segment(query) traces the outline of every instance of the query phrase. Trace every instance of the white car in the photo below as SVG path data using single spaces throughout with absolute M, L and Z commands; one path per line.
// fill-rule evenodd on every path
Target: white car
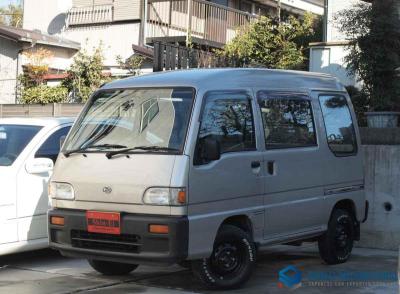
M 0 185 L 1 189 L 0 198 L 0 255 L 44 248 L 48 246 L 47 223 L 47 212 L 49 205 L 47 190 L 48 181 L 60 149 L 60 139 L 68 133 L 75 118 L 5 118 L 0 120 Z

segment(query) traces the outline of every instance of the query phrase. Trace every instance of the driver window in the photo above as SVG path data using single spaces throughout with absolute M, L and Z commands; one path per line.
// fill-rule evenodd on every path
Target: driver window
M 218 141 L 221 149 L 221 153 L 235 152 L 255 150 L 256 146 L 254 124 L 251 106 L 251 101 L 247 95 L 243 93 L 212 93 L 206 96 L 202 115 L 198 141 L 199 145 L 205 138 L 210 137 Z

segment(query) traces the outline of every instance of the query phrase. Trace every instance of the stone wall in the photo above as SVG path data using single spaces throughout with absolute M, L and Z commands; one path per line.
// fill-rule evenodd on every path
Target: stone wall
M 398 250 L 400 245 L 400 128 L 384 129 L 371 129 L 363 128 L 361 134 L 363 143 L 362 150 L 364 157 L 365 181 L 366 197 L 370 204 L 369 216 L 367 221 L 361 227 L 361 239 L 357 246 L 364 247 Z

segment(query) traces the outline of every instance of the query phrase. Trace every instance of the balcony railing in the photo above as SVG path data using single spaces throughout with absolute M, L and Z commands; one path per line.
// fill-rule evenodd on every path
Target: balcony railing
M 95 6 L 77 7 L 73 7 L 68 13 L 67 22 L 68 26 L 79 25 L 90 24 L 109 23 L 113 21 L 113 5 L 93 5 Z
M 236 36 L 239 27 L 248 25 L 255 17 L 251 14 L 203 0 L 149 0 L 147 11 L 147 20 L 146 37 L 152 39 L 163 37 L 178 37 L 187 36 L 189 30 L 191 37 L 213 42 L 224 45 Z

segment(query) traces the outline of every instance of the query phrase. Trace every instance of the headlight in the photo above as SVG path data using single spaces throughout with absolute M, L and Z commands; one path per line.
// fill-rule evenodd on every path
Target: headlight
M 145 204 L 158 205 L 182 205 L 186 204 L 186 192 L 184 188 L 172 188 L 154 187 L 146 190 L 143 197 L 143 201 Z
M 65 183 L 51 182 L 49 186 L 49 191 L 48 191 L 50 198 L 59 199 L 72 200 L 75 198 L 74 195 L 74 190 L 71 184 Z

